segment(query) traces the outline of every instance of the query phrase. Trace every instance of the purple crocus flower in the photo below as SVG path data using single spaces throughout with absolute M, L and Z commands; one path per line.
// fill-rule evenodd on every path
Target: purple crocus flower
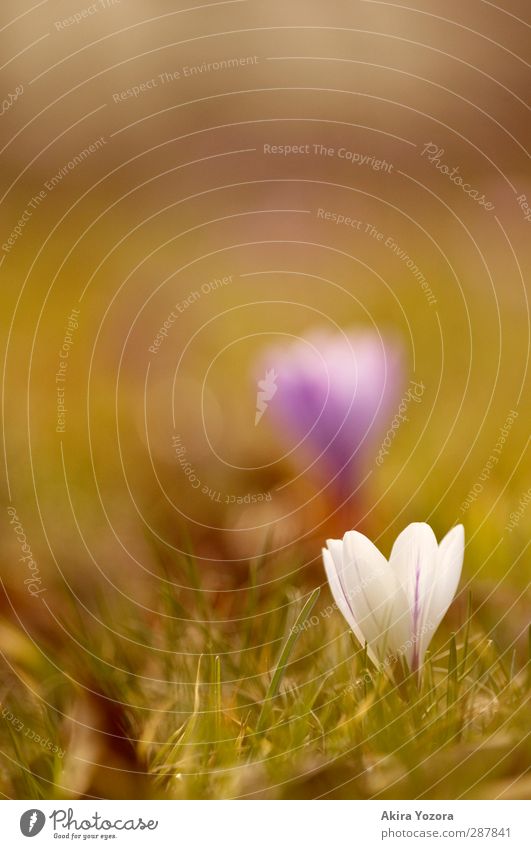
M 359 328 L 352 328 L 346 331 L 329 332 L 318 330 L 285 346 L 272 347 L 260 359 L 257 419 L 269 418 L 283 442 L 307 471 L 318 472 L 343 498 L 347 497 L 362 479 L 375 446 L 375 441 L 387 428 L 402 385 L 401 352 L 397 345 L 384 340 L 377 332 Z

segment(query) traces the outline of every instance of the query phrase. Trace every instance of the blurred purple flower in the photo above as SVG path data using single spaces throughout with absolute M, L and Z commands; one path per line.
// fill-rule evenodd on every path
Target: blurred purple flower
M 316 331 L 286 346 L 272 347 L 261 356 L 258 374 L 274 373 L 276 390 L 268 405 L 265 419 L 270 419 L 289 453 L 294 452 L 307 467 L 331 484 L 342 497 L 348 496 L 364 475 L 377 439 L 388 427 L 392 411 L 398 400 L 403 380 L 401 348 L 396 343 L 383 339 L 377 332 L 359 328 L 351 328 L 343 332 Z

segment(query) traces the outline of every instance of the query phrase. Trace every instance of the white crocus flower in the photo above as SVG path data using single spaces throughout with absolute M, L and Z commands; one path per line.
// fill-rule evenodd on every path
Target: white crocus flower
M 388 561 L 368 538 L 356 531 L 348 531 L 342 540 L 328 540 L 323 552 L 324 566 L 335 602 L 360 643 L 367 646 L 367 654 L 376 665 L 390 667 L 391 663 L 403 657 L 413 673 L 421 668 L 426 650 L 433 636 L 455 595 L 460 577 L 464 553 L 464 530 L 462 524 L 455 527 L 438 543 L 430 526 L 425 523 L 411 523 L 396 539 Z

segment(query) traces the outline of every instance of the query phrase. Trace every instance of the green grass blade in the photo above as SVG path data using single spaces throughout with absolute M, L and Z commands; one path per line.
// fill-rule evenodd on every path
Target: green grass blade
M 313 591 L 301 610 L 294 624 L 291 628 L 280 654 L 277 664 L 270 683 L 263 703 L 258 722 L 258 730 L 262 730 L 262 724 L 267 707 L 270 702 L 278 693 L 281 681 L 288 663 L 291 654 L 300 634 L 299 627 L 308 618 L 316 603 L 320 593 L 319 587 Z
M 472 613 L 472 594 L 469 590 L 467 600 L 467 606 L 465 622 L 463 652 L 460 670 L 460 677 L 463 678 L 465 674 L 467 660 L 469 647 L 470 626 Z
M 449 646 L 448 671 L 447 690 L 447 706 L 450 710 L 457 698 L 458 682 L 457 646 L 456 639 L 456 635 L 452 633 Z
M 221 675 L 221 661 L 219 656 L 216 656 L 214 661 L 213 670 L 214 700 L 215 737 L 216 741 L 220 739 L 222 712 L 222 698 Z

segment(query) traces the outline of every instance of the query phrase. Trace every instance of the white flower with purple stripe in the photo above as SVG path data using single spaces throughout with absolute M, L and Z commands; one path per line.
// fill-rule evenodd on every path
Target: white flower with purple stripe
M 376 665 L 389 664 L 389 658 L 404 658 L 410 670 L 416 672 L 421 669 L 427 648 L 456 593 L 460 578 L 464 554 L 464 530 L 462 524 L 455 527 L 438 543 L 432 528 L 427 523 L 411 523 L 396 539 L 388 561 L 368 538 L 356 531 L 348 531 L 341 540 L 328 540 L 323 552 L 324 565 L 334 600 L 359 642 L 367 647 L 368 656 Z

